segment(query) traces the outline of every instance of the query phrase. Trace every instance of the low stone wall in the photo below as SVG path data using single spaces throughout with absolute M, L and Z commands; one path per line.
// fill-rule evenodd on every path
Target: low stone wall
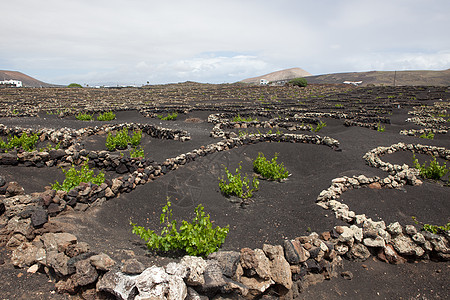
M 435 234 L 425 231 L 419 231 L 412 225 L 407 225 L 403 227 L 397 222 L 386 225 L 384 221 L 375 222 L 364 214 L 358 214 L 350 209 L 348 205 L 338 200 L 345 191 L 358 188 L 372 188 L 376 189 L 387 188 L 398 188 L 404 185 L 421 185 L 422 181 L 418 179 L 419 171 L 405 164 L 401 166 L 382 161 L 380 156 L 398 151 L 412 151 L 442 158 L 448 160 L 450 159 L 450 151 L 442 147 L 399 143 L 386 147 L 378 147 L 366 153 L 363 157 L 370 166 L 379 168 L 390 174 L 384 178 L 374 177 L 368 178 L 363 175 L 349 177 L 345 176 L 333 179 L 330 187 L 322 191 L 317 198 L 316 203 L 323 208 L 333 211 L 336 217 L 352 225 L 351 225 L 347 234 L 353 241 L 367 247 L 381 259 L 390 263 L 400 263 L 407 260 L 424 259 L 432 259 L 450 261 L 450 232 L 444 232 L 440 234 Z M 344 247 L 342 251 L 349 251 Z M 357 226 L 362 224 L 362 229 Z

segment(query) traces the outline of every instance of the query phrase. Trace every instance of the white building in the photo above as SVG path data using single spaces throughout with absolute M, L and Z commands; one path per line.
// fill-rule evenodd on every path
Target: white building
M 22 86 L 22 81 L 16 80 L 2 80 L 4 81 L 0 81 L 0 85 L 9 85 L 17 87 L 22 87 L 23 85 Z
M 260 85 L 266 85 L 270 82 L 268 80 L 264 79 L 260 79 Z

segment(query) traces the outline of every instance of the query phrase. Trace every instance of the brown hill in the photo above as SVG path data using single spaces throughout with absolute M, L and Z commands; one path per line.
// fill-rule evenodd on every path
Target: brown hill
M 17 71 L 0 70 L 0 80 L 18 80 L 22 81 L 23 86 L 26 87 L 55 87 L 58 85 L 50 84 L 46 83 L 38 80 L 32 77 Z
M 361 86 L 366 86 L 370 84 L 377 85 L 386 85 L 393 86 L 394 84 L 398 86 L 415 86 L 419 85 L 438 86 L 450 86 L 450 69 L 447 70 L 439 71 L 420 70 L 410 71 L 378 71 L 362 72 L 340 73 L 329 74 L 313 76 L 308 77 L 307 82 L 313 84 L 340 84 L 346 81 L 362 81 Z
M 260 79 L 264 79 L 270 82 L 270 81 L 287 80 L 295 78 L 302 77 L 310 76 L 312 75 L 308 72 L 300 68 L 289 68 L 291 69 L 287 69 L 274 72 L 266 74 L 261 76 L 245 79 L 240 82 L 254 84 L 258 84 L 260 83 Z

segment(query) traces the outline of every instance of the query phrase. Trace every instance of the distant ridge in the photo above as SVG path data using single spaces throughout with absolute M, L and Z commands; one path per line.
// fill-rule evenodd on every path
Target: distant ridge
M 339 73 L 311 76 L 306 80 L 311 84 L 341 84 L 345 81 L 362 81 L 361 86 L 374 85 L 384 85 L 393 86 L 395 80 L 395 85 L 400 86 L 417 86 L 421 85 L 434 86 L 450 86 L 450 69 L 440 71 L 419 70 L 407 71 L 379 71 L 361 72 Z
M 24 87 L 57 87 L 60 85 L 49 84 L 38 80 L 32 77 L 17 71 L 0 70 L 0 80 L 18 80 L 22 81 L 22 83 Z
M 300 68 L 289 68 L 291 69 L 287 69 L 274 72 L 266 74 L 261 76 L 245 79 L 240 81 L 240 82 L 252 84 L 258 84 L 260 83 L 260 79 L 264 79 L 270 82 L 270 81 L 287 80 L 300 77 L 304 77 L 311 76 L 312 74 Z

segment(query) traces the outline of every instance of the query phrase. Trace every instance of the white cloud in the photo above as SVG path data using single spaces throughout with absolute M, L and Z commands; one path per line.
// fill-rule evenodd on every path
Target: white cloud
M 204 82 L 232 82 L 284 68 L 300 67 L 314 74 L 373 69 L 445 69 L 450 67 L 448 56 L 450 40 L 446 38 L 449 21 L 450 2 L 446 0 L 389 0 L 369 1 L 357 0 L 304 2 L 292 0 L 270 1 L 265 0 L 193 1 L 172 0 L 168 2 L 141 0 L 120 1 L 116 0 L 76 1 L 44 0 L 22 0 L 2 3 L 2 11 L 7 11 L 0 20 L 1 33 L 0 68 L 19 70 L 48 82 L 63 83 L 75 81 L 144 83 L 148 80 L 159 83 L 192 80 Z

